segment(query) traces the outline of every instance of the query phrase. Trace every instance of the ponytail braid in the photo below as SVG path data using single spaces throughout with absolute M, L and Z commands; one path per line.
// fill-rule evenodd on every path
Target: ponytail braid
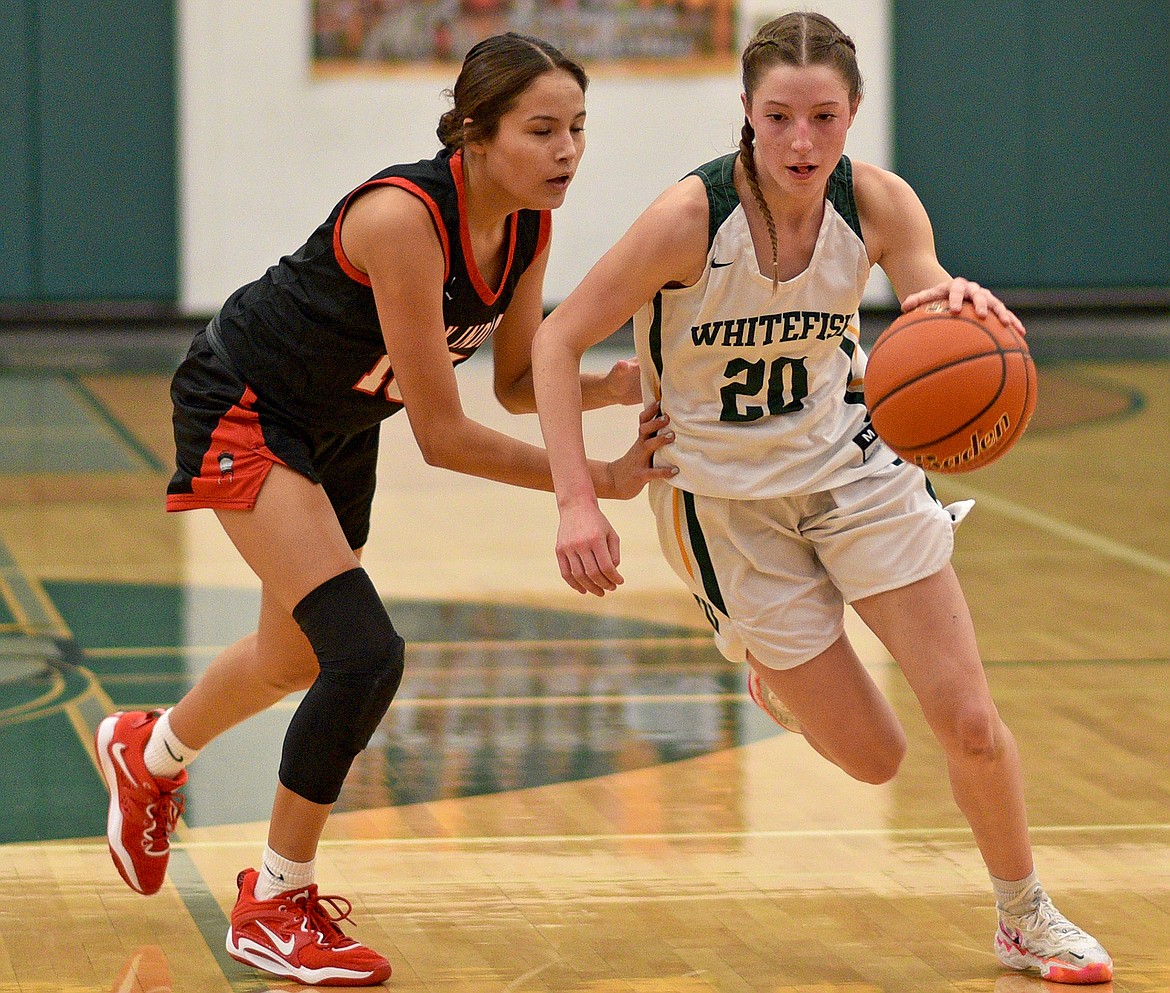
M 760 186 L 754 156 L 754 130 L 745 116 L 739 143 L 740 157 L 753 197 L 765 220 L 770 239 L 772 255 L 772 269 L 773 291 L 777 288 L 779 283 L 778 246 L 778 237 L 774 220 Z

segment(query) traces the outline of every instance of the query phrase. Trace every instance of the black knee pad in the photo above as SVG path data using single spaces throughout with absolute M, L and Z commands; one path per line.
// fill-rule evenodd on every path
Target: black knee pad
M 294 714 L 285 737 L 279 779 L 286 788 L 315 803 L 335 803 L 354 757 L 365 747 L 388 708 L 403 676 L 404 646 L 364 568 L 354 568 L 327 581 L 304 597 L 293 610 L 293 616 L 315 650 L 321 671 Z

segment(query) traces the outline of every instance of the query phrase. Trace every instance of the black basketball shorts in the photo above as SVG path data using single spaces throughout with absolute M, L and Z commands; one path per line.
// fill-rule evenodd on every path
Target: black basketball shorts
M 376 478 L 379 424 L 349 435 L 310 430 L 258 397 L 256 393 L 212 347 L 205 330 L 198 334 L 171 382 L 177 469 L 167 488 L 166 509 L 171 512 L 199 508 L 251 510 L 272 464 L 280 463 L 324 487 L 352 549 L 362 548 L 367 540 Z

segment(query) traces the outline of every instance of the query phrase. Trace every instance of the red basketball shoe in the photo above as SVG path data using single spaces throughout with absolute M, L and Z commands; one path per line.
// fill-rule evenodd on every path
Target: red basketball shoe
M 308 985 L 325 986 L 370 986 L 382 984 L 391 974 L 391 965 L 382 955 L 343 934 L 337 923 L 348 919 L 353 905 L 341 896 L 319 896 L 316 883 L 302 889 L 287 891 L 270 900 L 257 900 L 254 893 L 258 875 L 256 870 L 249 868 L 240 872 L 237 879 L 240 894 L 232 911 L 226 946 L 232 958 L 261 970 Z M 330 915 L 325 903 L 338 915 Z
M 187 781 L 185 769 L 174 780 L 151 776 L 145 765 L 144 751 L 154 725 L 162 712 L 129 711 L 112 714 L 99 724 L 95 737 L 95 747 L 100 768 L 110 794 L 107 835 L 110 853 L 121 876 L 132 889 L 145 895 L 156 893 L 164 882 L 169 856 L 169 837 L 183 809 L 184 798 L 175 792 Z

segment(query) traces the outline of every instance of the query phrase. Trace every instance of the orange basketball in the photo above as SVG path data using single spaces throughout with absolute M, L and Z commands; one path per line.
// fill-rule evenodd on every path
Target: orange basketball
M 986 466 L 1006 453 L 1023 434 L 1038 399 L 1036 370 L 1025 342 L 1018 333 L 1002 324 L 993 314 L 980 319 L 969 302 L 955 315 L 945 302 L 935 302 L 900 316 L 878 337 L 869 355 L 864 381 L 865 400 L 875 432 L 901 457 L 931 472 L 960 473 Z

